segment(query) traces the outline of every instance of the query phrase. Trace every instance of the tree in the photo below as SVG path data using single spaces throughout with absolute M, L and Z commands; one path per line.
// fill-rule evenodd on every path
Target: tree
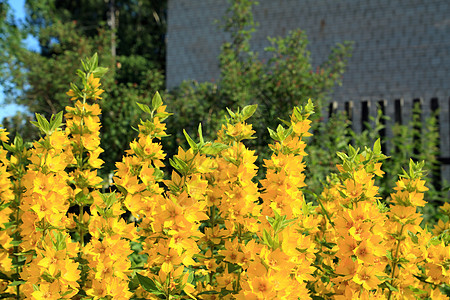
M 352 50 L 352 42 L 346 42 L 333 48 L 329 57 L 323 64 L 317 67 L 312 66 L 309 52 L 307 48 L 308 41 L 305 33 L 299 29 L 291 32 L 285 37 L 269 38 L 272 46 L 264 50 L 271 54 L 271 58 L 266 62 L 258 58 L 258 53 L 251 50 L 251 37 L 256 28 L 252 13 L 252 7 L 256 1 L 244 0 L 232 0 L 221 27 L 229 34 L 230 41 L 222 45 L 219 61 L 221 74 L 217 83 L 207 82 L 203 83 L 185 82 L 166 96 L 168 103 L 177 119 L 169 120 L 168 128 L 176 128 L 171 133 L 173 138 L 168 142 L 174 147 L 184 140 L 181 129 L 185 127 L 188 132 L 195 132 L 198 124 L 193 124 L 191 120 L 201 120 L 208 125 L 202 132 L 211 138 L 222 123 L 227 107 L 243 107 L 250 104 L 258 104 L 258 109 L 254 116 L 258 121 L 252 121 L 257 138 L 249 143 L 258 152 L 260 159 L 258 166 L 262 166 L 262 159 L 267 152 L 266 145 L 272 141 L 267 127 L 275 129 L 280 119 L 288 120 L 288 108 L 303 104 L 310 98 L 315 102 L 317 114 L 316 114 L 313 131 L 321 132 L 317 126 L 325 126 L 319 122 L 321 108 L 331 93 L 334 86 L 341 83 L 341 78 Z M 318 137 L 308 144 L 310 148 L 321 144 Z M 330 170 L 329 166 L 319 177 L 323 179 Z
M 135 135 L 129 133 L 129 128 L 138 122 L 141 114 L 135 102 L 149 103 L 154 92 L 163 88 L 164 80 L 165 51 L 164 38 L 166 23 L 165 11 L 168 1 L 104 0 L 83 1 L 39 0 L 26 0 L 27 15 L 25 27 L 21 31 L 10 17 L 2 22 L 10 40 L 19 32 L 22 37 L 29 33 L 37 38 L 41 49 L 39 53 L 27 50 L 18 38 L 12 43 L 5 39 L 0 44 L 3 53 L 0 57 L 0 64 L 5 69 L 0 76 L 3 84 L 7 83 L 6 91 L 9 101 L 25 105 L 31 113 L 40 113 L 47 117 L 64 109 L 69 103 L 67 82 L 73 81 L 73 75 L 80 59 L 98 52 L 102 66 L 109 67 L 110 71 L 103 81 L 104 88 L 109 92 L 102 103 L 103 117 L 102 140 L 103 148 L 109 149 L 101 156 L 106 163 L 106 172 L 110 172 L 114 167 L 114 162 L 119 160 L 122 151 Z M 30 135 L 29 127 L 25 133 L 22 122 L 6 122 L 9 131 Z M 35 138 L 38 133 L 35 129 L 31 136 Z M 2 8 L 8 6 L 2 2 Z

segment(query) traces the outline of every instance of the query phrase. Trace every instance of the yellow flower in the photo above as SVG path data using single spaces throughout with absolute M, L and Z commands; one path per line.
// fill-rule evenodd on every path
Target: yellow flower
M 440 234 L 446 230 L 449 230 L 450 228 L 450 222 L 445 222 L 445 223 L 441 220 L 440 219 L 433 229 L 433 234 L 436 236 Z
M 86 294 L 89 296 L 93 297 L 93 299 L 103 299 L 107 294 L 107 290 L 106 285 L 102 284 L 102 279 L 98 280 L 94 279 L 93 281 L 92 279 L 92 285 L 90 289 L 86 290 Z
M 299 122 L 295 122 L 293 126 L 293 130 L 297 135 L 301 135 L 305 137 L 312 136 L 312 134 L 308 132 L 311 126 L 310 125 L 311 121 L 306 119 L 304 120 Z
M 262 297 L 258 299 L 275 299 L 276 297 L 276 291 L 274 288 L 274 284 L 265 276 L 259 276 L 261 277 L 256 277 L 250 280 L 249 284 L 253 292 L 254 293 L 260 297 Z
M 162 261 L 161 270 L 166 274 L 167 274 L 173 270 L 175 266 L 177 266 L 182 263 L 182 260 L 175 249 L 168 248 L 168 247 L 162 244 L 158 247 L 158 259 L 161 263 Z
M 66 251 L 64 250 L 60 250 L 58 251 L 52 248 L 48 247 L 47 246 L 45 252 L 41 252 L 41 254 L 43 258 L 39 261 L 38 265 L 43 268 L 46 269 L 51 276 L 55 277 L 56 273 L 60 271 L 63 266 L 65 265 Z
M 60 289 L 58 281 L 54 281 L 53 283 L 46 282 L 42 282 L 39 286 L 39 290 L 33 291 L 32 296 L 37 300 L 42 300 L 46 299 L 51 300 L 57 300 L 61 298 L 60 291 Z
M 353 199 L 358 199 L 361 195 L 363 192 L 363 186 L 361 183 L 357 183 L 356 181 L 351 179 L 347 179 L 346 181 L 345 179 L 344 185 L 348 196 Z
M 239 251 L 239 247 L 238 240 L 234 239 L 232 242 L 228 240 L 225 241 L 225 249 L 227 250 L 220 250 L 219 253 L 224 256 L 225 256 L 224 261 L 237 264 L 238 263 L 242 260 L 243 253 Z
M 70 97 L 72 98 L 69 100 L 74 100 L 78 99 L 78 95 L 74 92 L 75 91 L 71 89 L 67 92 L 65 93 Z
M 376 247 L 373 245 L 366 240 L 363 240 L 353 251 L 357 258 L 359 262 L 363 262 L 366 265 L 370 265 L 374 263 L 375 257 L 373 254 L 372 249 Z
M 353 279 L 354 282 L 363 286 L 363 288 L 367 290 L 371 290 L 376 288 L 380 282 L 380 281 L 376 276 L 378 272 L 374 267 L 370 267 L 360 266 L 357 271 Z
M 342 257 L 349 257 L 353 255 L 355 250 L 357 247 L 357 243 L 355 239 L 350 235 L 344 235 L 344 238 L 339 239 L 338 241 L 339 251 L 339 255 L 342 255 Z
M 8 142 L 9 138 L 8 139 L 8 135 L 9 133 L 5 130 L 7 129 L 1 128 L 0 129 L 0 141 L 5 142 L 5 143 Z
M 99 96 L 105 91 L 101 89 L 99 89 L 100 83 L 100 78 L 95 78 L 93 74 L 91 73 L 88 78 L 86 86 L 87 87 L 83 90 L 88 93 L 88 97 L 93 99 L 94 101 L 98 99 L 103 99 Z
M 99 147 L 100 143 L 100 138 L 95 134 L 86 134 L 80 137 L 83 145 L 87 150 L 91 150 L 91 151 L 95 150 Z
M 61 276 L 64 281 L 69 285 L 75 288 L 79 287 L 77 282 L 80 278 L 80 275 L 81 271 L 77 269 L 79 264 L 70 260 L 66 258 L 64 262 L 64 264 L 61 270 Z
M 385 172 L 381 170 L 381 167 L 382 163 L 375 163 L 374 168 L 376 169 L 372 172 L 375 174 L 380 177 L 383 177 L 383 174 L 385 174 Z

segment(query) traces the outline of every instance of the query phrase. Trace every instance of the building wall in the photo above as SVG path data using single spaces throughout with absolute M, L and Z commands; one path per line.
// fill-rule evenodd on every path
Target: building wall
M 225 13 L 227 7 L 225 1 L 215 0 L 168 0 L 168 20 L 166 66 L 166 87 L 170 89 L 177 86 L 184 80 L 196 80 L 200 82 L 213 80 L 219 77 L 218 58 L 221 44 L 225 41 L 226 36 L 216 23 Z
M 450 1 L 444 0 L 259 0 L 259 5 L 254 6 L 254 18 L 259 25 L 252 41 L 253 49 L 261 53 L 264 47 L 269 46 L 266 36 L 285 36 L 291 29 L 301 28 L 308 35 L 312 60 L 314 65 L 318 65 L 326 59 L 335 44 L 346 40 L 355 41 L 355 49 L 343 79 L 343 85 L 335 90 L 334 99 L 388 98 L 433 97 L 448 97 L 450 93 L 450 25 Z M 173 88 L 184 80 L 208 81 L 219 77 L 218 58 L 221 43 L 225 41 L 226 36 L 214 22 L 221 19 L 229 2 L 225 0 L 169 0 L 168 15 L 167 54 L 167 88 Z
M 375 116 L 376 102 L 382 99 L 388 100 L 386 111 L 393 112 L 393 100 L 403 98 L 405 103 L 403 112 L 406 122 L 410 120 L 413 98 L 423 98 L 424 118 L 430 115 L 430 98 L 439 98 L 440 116 L 441 157 L 450 160 L 450 110 L 449 106 L 450 88 L 450 0 L 258 0 L 259 4 L 253 8 L 255 21 L 259 24 L 251 42 L 254 51 L 260 52 L 260 57 L 265 57 L 262 49 L 270 45 L 266 37 L 284 36 L 291 30 L 299 28 L 305 31 L 308 37 L 313 66 L 318 66 L 326 59 L 334 45 L 347 40 L 354 41 L 354 51 L 344 76 L 342 86 L 336 88 L 330 99 L 338 103 L 341 110 L 345 101 L 354 101 L 355 130 L 359 131 L 361 127 L 359 112 L 362 100 L 371 101 L 370 115 Z M 175 87 L 185 80 L 209 81 L 219 79 L 218 58 L 221 45 L 227 37 L 214 22 L 221 19 L 225 12 L 228 4 L 227 0 L 169 0 L 168 11 L 167 56 L 167 78 L 166 84 L 168 89 Z M 450 164 L 445 164 L 442 168 L 443 177 L 450 181 Z

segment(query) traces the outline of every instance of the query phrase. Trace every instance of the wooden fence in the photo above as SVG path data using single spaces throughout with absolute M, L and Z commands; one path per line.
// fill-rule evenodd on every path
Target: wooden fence
M 333 101 L 329 103 L 328 110 L 324 115 L 326 119 L 339 112 L 345 111 L 352 124 L 352 129 L 357 133 L 361 133 L 366 127 L 368 123 L 373 125 L 373 121 L 377 116 L 379 109 L 383 115 L 390 117 L 386 119 L 381 119 L 381 123 L 385 126 L 384 130 L 380 131 L 380 135 L 387 141 L 384 146 L 384 152 L 389 156 L 390 148 L 389 140 L 393 135 L 392 128 L 395 123 L 409 125 L 413 118 L 413 114 L 423 122 L 429 117 L 436 113 L 436 125 L 439 129 L 439 150 L 440 154 L 438 158 L 440 165 L 440 172 L 439 177 L 442 184 L 450 184 L 450 99 L 442 99 L 434 98 L 427 100 L 420 98 L 413 99 L 373 100 L 353 101 L 339 102 Z M 416 105 L 420 107 L 420 112 L 413 112 Z

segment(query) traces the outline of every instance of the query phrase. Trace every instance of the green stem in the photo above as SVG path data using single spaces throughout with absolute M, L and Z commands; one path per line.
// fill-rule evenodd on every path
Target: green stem
M 15 236 L 14 240 L 19 240 L 20 236 L 19 229 L 20 217 L 20 213 L 19 209 L 21 201 L 22 193 L 22 191 L 21 176 L 18 180 L 18 186 L 16 204 L 16 214 L 15 221 L 16 229 Z M 19 276 L 20 272 L 19 261 L 19 250 L 18 245 L 14 246 L 14 254 L 15 271 L 17 276 Z M 20 285 L 16 285 L 16 299 L 20 299 Z
M 334 224 L 331 219 L 327 211 L 323 205 L 320 199 L 320 197 L 318 197 L 316 198 L 324 213 L 329 222 L 332 226 L 334 228 L 335 228 Z
M 84 235 L 83 222 L 84 206 L 83 207 L 80 203 L 79 220 L 78 224 L 79 228 L 80 240 L 81 247 L 84 247 Z
M 26 159 L 21 152 L 18 159 L 18 167 L 14 175 L 18 179 L 15 183 L 14 189 L 15 193 L 15 224 L 14 241 L 19 241 L 21 240 L 19 228 L 20 224 L 20 206 L 22 198 L 23 190 L 22 182 L 22 178 L 24 174 L 24 160 Z M 13 247 L 14 255 L 13 259 L 15 266 L 15 272 L 18 278 L 20 278 L 20 270 L 19 261 L 20 257 L 18 244 Z M 20 285 L 16 285 L 16 299 L 20 299 Z
M 168 275 L 167 273 L 167 288 L 166 299 L 170 299 L 170 288 L 169 290 L 170 284 L 170 279 L 171 273 L 170 271 Z
M 78 163 L 78 167 L 80 171 L 83 170 L 83 157 L 84 147 L 82 141 L 83 131 L 84 121 L 84 117 L 82 114 L 80 122 L 80 149 Z M 84 105 L 86 102 L 86 94 L 83 94 L 83 100 L 82 113 L 85 110 Z
M 235 292 L 239 292 L 240 283 L 240 279 L 241 275 L 242 272 L 239 272 L 238 275 L 238 279 L 237 277 Z
M 211 208 L 211 212 L 210 216 L 211 222 L 212 233 L 214 232 L 215 222 L 215 206 L 214 204 Z M 215 245 L 213 241 L 210 245 L 211 249 L 211 261 L 214 257 L 214 247 Z M 213 271 L 215 270 L 211 270 L 210 275 L 210 284 L 212 287 L 213 277 L 215 272 Z
M 84 147 L 82 141 L 84 121 L 84 117 L 82 114 L 80 122 L 80 152 L 78 153 L 77 166 L 80 171 L 84 170 L 83 169 L 83 157 Z M 78 225 L 78 229 L 80 237 L 80 241 L 81 247 L 84 247 L 84 242 L 83 235 L 84 237 L 84 232 L 82 224 L 83 222 L 83 209 L 84 211 L 83 203 L 77 203 L 79 206 Z M 82 110 L 84 113 L 84 105 L 86 102 L 86 95 L 84 92 L 82 102 L 83 103 Z
M 243 243 L 242 238 L 242 224 L 238 224 L 238 241 L 239 243 Z M 235 292 L 239 292 L 240 282 L 241 272 L 238 273 L 238 279 L 237 277 Z
M 400 247 L 401 240 L 400 239 L 403 233 L 404 225 L 404 223 L 401 228 L 400 235 L 397 241 L 397 245 L 395 254 L 393 258 L 391 276 L 392 278 L 390 283 L 392 287 L 393 285 L 393 284 L 395 277 L 395 272 L 397 264 L 398 256 L 399 251 Z M 390 300 L 392 295 L 392 291 L 390 288 L 388 296 L 388 300 Z

